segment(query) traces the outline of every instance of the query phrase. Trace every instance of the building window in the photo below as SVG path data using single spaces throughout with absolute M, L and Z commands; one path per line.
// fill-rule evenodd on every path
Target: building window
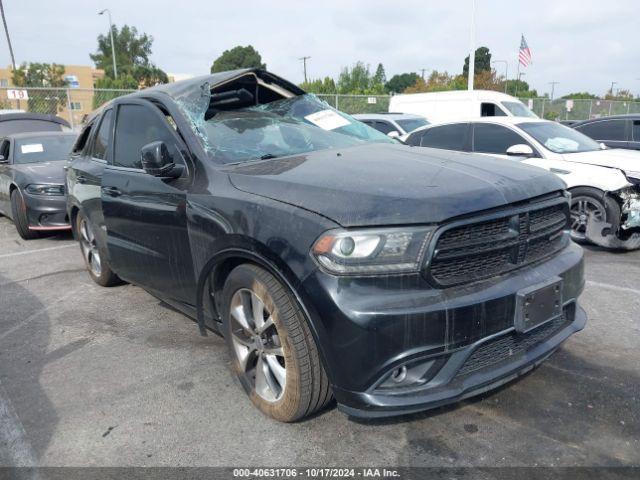
M 70 102 L 71 110 L 82 110 L 82 106 L 81 102 Z
M 0 79 L 0 87 L 8 87 L 9 85 L 8 79 Z

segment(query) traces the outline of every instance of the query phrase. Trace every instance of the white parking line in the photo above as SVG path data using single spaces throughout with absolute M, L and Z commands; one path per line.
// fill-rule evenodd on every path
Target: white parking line
M 615 285 L 588 280 L 586 282 L 587 285 L 603 288 L 631 293 L 640 294 L 640 290 L 627 287 L 623 287 Z
M 58 246 L 39 249 L 35 249 L 29 250 L 10 253 L 0 255 L 0 258 L 7 258 L 9 257 L 25 255 L 33 253 L 43 252 L 57 250 L 66 248 L 77 247 L 77 244 L 73 243 L 73 244 Z

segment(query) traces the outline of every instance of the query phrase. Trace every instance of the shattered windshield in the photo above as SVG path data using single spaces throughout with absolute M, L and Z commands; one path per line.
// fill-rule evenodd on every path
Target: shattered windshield
M 334 109 L 310 93 L 261 105 L 232 110 L 221 110 L 211 114 L 204 108 L 194 108 L 195 104 L 189 104 L 189 114 L 194 129 L 203 142 L 205 149 L 217 161 L 227 164 L 254 160 L 275 158 L 314 151 L 337 148 L 345 148 L 370 142 L 387 143 L 395 143 L 389 137 Z

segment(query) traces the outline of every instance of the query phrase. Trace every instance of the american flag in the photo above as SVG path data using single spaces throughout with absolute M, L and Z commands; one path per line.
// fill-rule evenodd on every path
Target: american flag
M 531 62 L 532 57 L 531 52 L 525 39 L 523 35 L 521 37 L 521 41 L 519 53 L 519 63 L 525 67 L 527 67 Z

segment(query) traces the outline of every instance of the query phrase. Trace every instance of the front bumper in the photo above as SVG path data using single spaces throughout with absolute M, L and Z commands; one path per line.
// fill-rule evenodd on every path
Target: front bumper
M 58 196 L 34 195 L 24 192 L 23 195 L 27 210 L 27 217 L 30 230 L 46 231 L 53 230 L 67 230 L 71 229 L 66 209 L 66 196 Z
M 303 284 L 306 294 L 312 298 L 311 315 L 339 408 L 350 415 L 368 417 L 397 415 L 424 410 L 460 400 L 496 387 L 532 369 L 550 355 L 570 335 L 584 328 L 586 316 L 576 301 L 584 286 L 582 249 L 573 243 L 550 259 L 493 279 L 445 289 L 432 289 L 422 277 L 370 278 L 337 278 L 319 271 L 307 278 Z M 515 299 L 518 291 L 546 281 L 553 277 L 561 277 L 565 320 L 547 324 L 521 335 L 514 333 Z M 427 383 L 408 388 L 383 390 L 378 386 L 398 366 L 437 359 L 437 370 Z M 514 353 L 480 368 L 469 369 L 467 362 L 473 360 L 475 351 L 487 358 L 493 358 L 491 348 L 496 342 Z M 507 344 L 511 341 L 520 346 L 512 348 Z

